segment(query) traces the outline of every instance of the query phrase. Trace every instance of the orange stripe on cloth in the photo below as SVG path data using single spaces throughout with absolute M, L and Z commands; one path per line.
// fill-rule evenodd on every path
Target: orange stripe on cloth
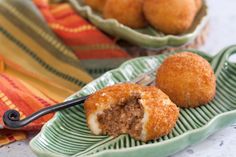
M 7 110 L 10 109 L 18 111 L 20 114 L 20 119 L 22 119 L 26 117 L 24 113 L 22 112 L 21 111 L 7 96 L 1 91 L 0 92 L 0 104 L 2 104 L 3 109 Z M 5 104 L 5 109 L 4 107 Z M 3 112 L 2 114 L 4 114 Z
M 28 85 L 18 78 L 10 76 L 9 74 L 5 72 L 5 68 L 9 68 L 4 66 L 5 65 L 3 57 L 1 57 L 0 62 L 3 66 L 4 67 L 2 71 L 0 73 L 0 81 L 2 85 L 0 87 L 0 124 L 3 128 L 4 124 L 2 118 L 3 115 L 7 110 L 12 109 L 16 110 L 20 113 L 21 117 L 20 118 L 22 119 L 31 114 L 37 111 L 42 108 L 55 104 L 57 101 L 53 100 L 45 95 L 39 91 Z M 27 126 L 22 129 L 25 130 L 35 130 L 40 129 L 42 125 L 52 117 L 52 114 L 43 117 Z
M 32 93 L 32 91 L 31 91 L 26 88 L 21 84 L 15 81 L 17 80 L 13 79 L 5 74 L 0 74 L 0 77 L 5 80 L 9 83 L 9 88 L 11 85 L 11 87 L 16 89 L 22 92 L 30 93 L 28 94 L 30 95 L 36 99 L 41 103 L 45 106 L 44 107 L 50 106 L 50 104 L 55 103 L 57 102 L 51 99 L 45 100 L 42 98 L 41 98 L 38 96 Z M 50 103 L 47 102 L 49 101 Z
M 24 2 L 5 1 L 4 3 L 0 3 L 0 39 L 1 43 L 0 50 L 0 121 L 0 146 L 13 142 L 17 140 L 21 140 L 26 138 L 26 132 L 12 131 L 4 125 L 2 117 L 5 112 L 10 109 L 14 109 L 20 112 L 21 119 L 47 106 L 53 105 L 58 102 L 60 102 L 73 93 L 92 80 L 91 76 L 85 72 L 83 68 L 80 67 L 78 58 L 63 44 L 42 27 L 41 22 L 33 11 L 29 4 L 24 4 Z M 43 117 L 25 127 L 19 129 L 27 131 L 39 130 L 52 116 L 52 114 Z M 56 6 L 48 7 L 48 0 L 41 0 L 42 3 L 41 8 L 49 8 L 41 11 L 53 22 L 55 21 L 54 15 L 47 10 L 56 8 Z M 74 29 L 74 27 L 69 27 L 69 29 Z M 33 14 L 29 17 L 27 16 Z
M 104 34 L 90 24 L 76 13 L 71 6 L 67 3 L 61 3 L 57 5 L 50 6 L 49 2 L 46 0 L 34 0 L 34 2 L 41 12 L 45 18 L 51 28 L 60 39 L 69 47 L 82 46 L 86 45 L 87 47 L 91 46 L 92 47 L 89 51 L 83 52 L 79 50 L 74 51 L 75 55 L 80 59 L 105 59 L 126 58 L 130 57 L 129 54 L 120 48 L 115 50 L 112 47 L 116 46 L 115 42 L 110 39 Z M 97 44 L 104 45 L 110 45 L 106 50 L 94 49 L 92 45 L 99 45 Z
M 2 119 L 1 119 L 5 111 L 9 109 L 13 109 L 18 111 L 21 115 L 21 119 L 33 113 L 46 106 L 55 104 L 54 103 L 54 102 L 46 100 L 37 96 L 33 94 L 31 90 L 26 88 L 23 84 L 15 78 L 10 78 L 12 77 L 2 74 L 0 74 L 0 82 L 4 84 L 4 86 L 0 86 L 0 118 L 1 122 L 0 123 L 2 126 L 4 125 Z M 23 129 L 26 130 L 32 130 L 39 129 L 43 123 L 44 124 L 48 119 L 50 119 L 52 115 L 47 115 L 32 123 Z M 14 84 L 8 81 L 11 80 L 16 85 L 12 85 Z
M 5 67 L 4 65 L 4 61 L 3 57 L 0 56 L 0 73 L 4 71 Z

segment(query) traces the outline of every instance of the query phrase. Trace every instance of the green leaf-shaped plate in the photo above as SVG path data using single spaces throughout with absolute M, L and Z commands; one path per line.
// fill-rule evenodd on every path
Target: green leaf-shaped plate
M 133 157 L 140 157 L 144 156 L 153 157 L 161 157 L 169 155 L 179 151 L 189 145 L 195 143 L 204 139 L 216 131 L 230 124 L 236 120 L 236 65 L 228 61 L 229 56 L 236 52 L 236 46 L 232 46 L 227 48 L 214 57 L 210 57 L 201 52 L 193 50 L 189 50 L 202 56 L 210 62 L 214 70 L 217 77 L 217 90 L 215 99 L 208 104 L 202 107 L 187 109 L 181 109 L 181 115 L 176 126 L 170 134 L 159 139 L 145 143 L 133 139 L 127 135 L 122 135 L 118 137 L 98 136 L 93 135 L 87 127 L 83 107 L 84 106 L 80 105 L 56 113 L 53 119 L 52 119 L 43 127 L 41 131 L 30 143 L 31 148 L 38 156 L 45 157 L 54 157 L 58 156 L 62 157 L 75 156 L 73 157 L 88 156 L 94 156 L 99 157 L 103 156 L 122 157 L 126 156 Z M 70 99 L 77 98 L 78 96 L 90 94 L 106 86 L 114 84 L 119 82 L 130 81 L 134 79 L 141 74 L 156 69 L 168 55 L 179 52 L 180 51 L 151 57 L 144 57 L 131 60 L 125 63 L 119 68 L 108 72 L 99 78 L 90 83 L 77 93 L 69 98 Z
M 161 32 L 156 31 L 156 30 L 151 27 L 150 26 L 142 29 L 132 29 L 120 23 L 116 20 L 112 19 L 107 20 L 103 18 L 101 14 L 92 10 L 91 8 L 83 3 L 83 0 L 69 0 L 72 5 L 80 14 L 81 15 L 87 19 L 96 26 L 105 32 L 111 35 L 127 41 L 136 45 L 144 47 L 159 48 L 171 47 L 180 46 L 189 42 L 190 42 L 196 38 L 202 31 L 208 20 L 208 9 L 206 4 L 205 1 L 203 6 L 196 17 L 191 27 L 188 31 L 181 35 L 166 35 Z

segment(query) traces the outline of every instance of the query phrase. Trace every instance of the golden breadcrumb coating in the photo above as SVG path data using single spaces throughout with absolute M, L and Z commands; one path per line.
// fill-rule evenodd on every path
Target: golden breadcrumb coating
M 144 17 L 143 8 L 143 0 L 107 0 L 107 2 L 104 8 L 104 13 L 103 11 L 104 18 L 109 19 L 115 19 L 121 23 L 132 28 L 141 28 L 146 26 L 146 21 Z
M 89 5 L 91 8 L 97 11 L 98 11 L 102 12 L 107 0 L 84 0 L 85 4 Z
M 180 107 L 196 107 L 207 103 L 213 99 L 215 95 L 216 89 L 216 78 L 212 69 L 210 65 L 207 60 L 196 54 L 188 52 L 184 52 L 182 53 L 178 53 L 167 58 L 159 68 L 157 71 L 157 75 L 156 82 L 158 88 L 159 88 L 169 96 L 172 101 Z
M 197 11 L 198 12 L 201 8 L 203 4 L 202 0 L 195 0 L 195 3 Z
M 142 125 L 142 129 L 140 135 L 133 138 L 139 140 L 146 141 L 155 139 L 165 135 L 169 133 L 175 125 L 179 115 L 179 110 L 177 106 L 170 100 L 168 96 L 159 89 L 155 87 L 147 87 L 129 83 L 121 83 L 123 84 L 118 84 L 104 88 L 96 92 L 89 97 L 86 101 L 84 105 L 85 110 L 87 119 L 88 126 L 94 134 L 101 135 L 102 131 L 98 123 L 99 123 L 97 119 L 97 115 L 102 114 L 104 110 L 112 109 L 112 107 L 124 104 L 123 105 L 127 104 L 127 100 L 129 100 L 134 95 L 139 97 L 138 102 L 142 106 L 144 113 L 142 121 L 141 120 Z M 94 128 L 94 124 L 98 126 Z
M 147 20 L 150 24 L 158 30 L 164 33 L 169 34 L 179 34 L 183 33 L 189 29 L 192 24 L 196 14 L 196 5 L 194 0 L 145 0 L 144 3 L 144 13 Z

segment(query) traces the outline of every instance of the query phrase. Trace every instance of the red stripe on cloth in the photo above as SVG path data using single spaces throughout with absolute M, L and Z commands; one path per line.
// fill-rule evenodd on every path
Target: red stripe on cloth
M 44 105 L 44 107 L 50 106 L 51 104 L 56 103 L 57 103 L 57 102 L 51 99 L 49 99 L 53 101 L 47 101 L 35 95 L 29 90 L 26 88 L 20 83 L 15 79 L 14 79 L 10 77 L 5 74 L 1 73 L 3 74 L 0 74 L 0 78 L 1 77 L 7 81 L 12 87 L 20 91 L 25 92 L 32 96 L 37 100 Z
M 82 46 L 80 45 L 92 46 L 96 44 L 111 45 L 110 47 L 114 47 L 115 43 L 104 34 L 97 29 L 94 29 L 93 26 L 76 13 L 71 6 L 67 3 L 61 3 L 52 7 L 51 8 L 49 4 L 45 4 L 45 0 L 34 0 L 34 2 L 41 12 L 52 29 L 55 33 L 66 45 L 71 46 L 77 46 L 75 45 Z M 77 57 L 81 59 L 95 59 L 126 58 L 130 57 L 128 53 L 121 49 L 114 51 L 112 48 L 105 51 L 97 49 L 92 49 L 86 54 L 82 52 L 78 51 L 74 51 Z M 86 28 L 82 27 L 86 25 Z
M 74 12 L 70 11 L 68 12 L 66 12 L 62 14 L 55 14 L 54 17 L 55 19 L 56 17 L 57 21 L 63 20 L 63 22 L 65 18 L 72 17 L 74 16 Z
M 48 6 L 49 0 L 34 0 L 34 3 L 37 4 L 38 7 L 41 8 L 49 8 L 49 4 Z
M 87 50 L 85 51 L 80 51 L 77 53 L 76 51 L 75 53 L 79 58 L 86 59 L 100 59 L 107 58 L 108 54 L 110 57 L 111 58 L 113 58 L 113 55 L 117 57 L 117 51 L 120 51 L 118 50 L 111 50 L 113 51 L 109 50 Z M 94 56 L 97 54 L 99 54 L 100 52 L 100 56 L 98 56 L 95 58 L 91 58 L 91 55 Z M 120 57 L 122 58 L 122 54 Z
M 83 25 L 88 25 L 95 28 L 95 27 L 86 22 L 84 22 L 84 20 L 73 14 L 68 16 L 67 16 L 65 20 L 65 18 L 57 19 L 57 21 L 53 23 L 58 24 L 59 24 L 63 26 L 68 28 L 72 28 L 79 27 Z M 98 31 L 98 29 L 95 30 Z M 52 24 L 51 22 L 50 25 Z
M 32 114 L 33 113 L 46 106 L 53 105 L 54 103 L 50 101 L 47 101 L 40 97 L 36 95 L 29 89 L 24 86 L 21 82 L 14 78 L 6 75 L 7 74 L 0 74 L 0 82 L 4 85 L 0 86 L 0 105 L 1 103 L 0 110 L 0 125 L 4 125 L 2 121 L 2 117 L 6 110 L 13 109 L 20 111 L 23 116 L 27 116 Z M 52 115 L 47 115 L 32 123 L 28 126 L 23 129 L 26 130 L 39 129 L 42 125 L 43 124 L 50 119 Z
M 26 133 L 21 131 L 11 130 L 4 129 L 0 130 L 0 147 L 4 145 L 8 144 L 12 142 L 26 139 Z
M 50 9 L 52 16 L 54 16 L 55 19 L 60 20 L 58 19 L 63 19 L 70 16 L 75 14 L 74 10 L 72 10 L 68 4 L 62 4 L 60 5 L 59 5 L 56 7 Z
M 1 105 L 0 110 L 0 116 L 2 117 L 6 111 L 10 109 L 9 107 L 5 105 L 5 101 L 4 103 L 0 98 L 0 107 Z M 4 124 L 2 120 L 2 118 L 0 118 L 0 125 L 4 126 Z
M 7 135 L 8 140 L 11 142 L 17 141 L 16 140 L 13 135 Z

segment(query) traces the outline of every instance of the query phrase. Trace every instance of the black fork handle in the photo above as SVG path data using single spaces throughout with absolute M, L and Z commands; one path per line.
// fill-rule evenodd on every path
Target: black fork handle
M 43 116 L 48 114 L 51 113 L 68 108 L 82 103 L 86 100 L 88 96 L 84 96 L 82 97 L 68 101 L 61 103 L 48 107 L 42 109 L 25 118 L 21 120 L 20 119 L 20 114 L 18 111 L 14 110 L 9 110 L 3 114 L 3 120 L 6 126 L 11 129 L 15 129 L 23 127 L 32 122 Z
M 32 122 L 43 116 L 48 114 L 51 113 L 68 108 L 82 103 L 86 100 L 88 96 L 83 96 L 85 97 L 82 97 L 68 101 L 61 103 L 45 108 L 42 109 L 25 118 L 21 120 L 20 119 L 20 115 L 18 111 L 14 110 L 9 110 L 3 114 L 3 120 L 6 126 L 11 129 L 15 129 L 23 127 Z M 155 74 L 155 69 L 154 69 L 150 71 L 142 74 L 132 81 L 129 82 L 131 83 L 135 83 L 147 86 L 151 85 L 155 79 L 155 77 L 151 75 L 154 74 Z

